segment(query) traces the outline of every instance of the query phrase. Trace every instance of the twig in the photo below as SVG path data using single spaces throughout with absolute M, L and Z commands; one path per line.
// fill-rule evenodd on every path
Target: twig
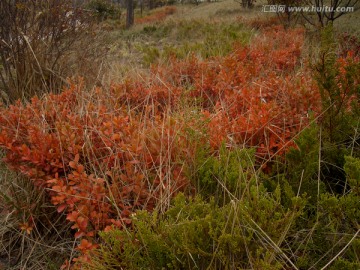
M 360 229 L 358 229 L 358 230 L 350 240 L 345 246 L 344 248 L 343 246 L 343 250 L 342 248 L 337 255 L 336 255 L 323 267 L 320 269 L 322 270 L 326 269 L 330 264 L 346 250 L 351 243 L 357 236 L 360 232 Z

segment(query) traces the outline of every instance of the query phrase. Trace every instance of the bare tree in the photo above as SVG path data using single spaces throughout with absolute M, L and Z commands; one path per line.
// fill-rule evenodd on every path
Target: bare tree
M 268 0 L 268 5 L 274 5 L 274 8 L 276 8 L 278 16 L 285 26 L 288 26 L 297 22 L 300 17 L 303 17 L 306 21 L 312 25 L 321 27 L 326 26 L 329 22 L 333 22 L 340 17 L 348 13 L 356 11 L 359 7 L 357 6 L 360 0 Z
M 316 20 L 312 14 L 307 12 L 303 12 L 302 14 L 306 21 L 314 25 L 318 24 L 322 27 L 326 25 L 330 22 L 333 22 L 340 17 L 350 12 L 353 12 L 358 9 L 357 4 L 358 6 L 359 0 L 305 0 L 305 4 L 311 7 L 316 15 Z
M 276 5 L 277 7 L 277 15 L 282 23 L 285 27 L 289 27 L 290 25 L 295 24 L 300 16 L 301 16 L 300 13 L 294 12 L 291 10 L 291 7 L 303 5 L 305 2 L 305 0 L 268 0 L 268 4 L 271 5 Z M 283 7 L 281 8 L 278 7 Z

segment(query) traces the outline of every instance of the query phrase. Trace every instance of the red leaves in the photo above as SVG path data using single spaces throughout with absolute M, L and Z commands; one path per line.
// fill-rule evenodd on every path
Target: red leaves
M 85 252 L 86 251 L 91 250 L 97 248 L 98 245 L 94 244 L 86 239 L 82 239 L 80 245 L 76 248 L 79 250 L 83 252 L 84 254 Z
M 65 204 L 60 204 L 57 208 L 57 210 L 60 214 L 62 212 L 66 209 L 67 205 Z
M 161 115 L 156 115 L 155 111 L 149 110 L 146 116 L 134 112 L 128 112 L 127 105 L 115 100 L 110 103 L 102 94 L 96 95 L 83 92 L 73 87 L 59 95 L 49 95 L 43 99 L 33 99 L 32 103 L 25 106 L 20 104 L 9 109 L 0 108 L 0 146 L 8 151 L 6 161 L 12 168 L 25 174 L 37 185 L 46 189 L 52 203 L 59 213 L 64 213 L 75 231 L 75 238 L 86 238 L 88 242 L 80 242 L 79 251 L 85 252 L 95 246 L 91 244 L 98 231 L 113 225 L 120 228 L 131 225 L 130 215 L 137 209 L 153 209 L 158 201 L 173 195 L 185 186 L 186 181 L 172 181 L 171 173 L 177 169 L 176 179 L 186 179 L 180 172 L 179 166 L 173 162 L 182 154 L 187 142 L 179 139 L 177 133 L 182 124 L 178 125 L 175 121 L 165 121 Z M 30 234 L 32 228 L 31 224 L 23 223 L 20 228 Z M 159 181 L 159 174 L 168 176 Z M 144 116 L 148 120 L 144 126 Z
M 69 166 L 74 169 L 77 170 L 77 167 L 79 160 L 80 157 L 78 153 L 77 155 L 76 153 L 75 158 L 74 160 L 69 162 Z
M 26 232 L 27 234 L 31 234 L 32 229 L 33 231 L 34 226 L 32 218 L 30 218 L 29 221 L 19 224 L 21 225 L 19 226 L 21 230 Z
M 170 85 L 174 78 L 187 78 L 187 82 L 191 82 L 192 88 L 191 97 L 202 100 L 201 104 L 206 112 L 205 118 L 208 122 L 208 133 L 211 146 L 216 150 L 224 142 L 229 146 L 239 146 L 256 147 L 258 156 L 262 159 L 270 158 L 274 155 L 281 155 L 292 145 L 291 140 L 309 121 L 308 111 L 312 111 L 316 114 L 321 110 L 319 93 L 310 71 L 303 67 L 297 67 L 299 62 L 304 38 L 303 30 L 299 29 L 284 30 L 281 26 L 266 27 L 266 32 L 255 37 L 250 47 L 239 47 L 226 57 L 208 61 L 202 61 L 193 57 L 186 61 L 173 61 L 169 67 L 159 67 L 155 74 L 161 74 L 162 79 Z M 177 96 L 170 97 L 176 102 Z
M 153 14 L 139 18 L 135 20 L 136 24 L 140 24 L 156 22 L 164 20 L 166 17 L 176 12 L 176 7 L 174 6 L 169 6 L 162 8 L 153 13 Z

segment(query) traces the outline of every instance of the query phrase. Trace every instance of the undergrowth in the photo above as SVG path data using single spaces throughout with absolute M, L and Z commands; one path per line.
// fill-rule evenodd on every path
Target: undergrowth
M 69 87 L 59 94 L 49 94 L 0 108 L 0 143 L 7 168 L 2 169 L 0 201 L 2 220 L 0 260 L 9 268 L 52 269 L 64 262 L 62 269 L 327 269 L 358 269 L 360 265 L 360 215 L 359 78 L 360 58 L 352 52 L 339 51 L 331 26 L 322 32 L 319 56 L 311 62 L 304 54 L 305 30 L 298 28 L 285 29 L 273 20 L 233 25 L 196 22 L 172 22 L 145 26 L 120 34 L 127 37 L 130 51 L 134 47 L 143 52 L 145 64 L 151 66 L 146 75 L 130 76 L 120 83 L 114 83 L 107 87 L 88 89 L 81 80 L 69 82 Z M 176 33 L 180 46 L 160 44 L 145 47 L 134 41 L 164 39 Z M 46 250 L 49 241 L 59 244 Z M 257 28 L 255 35 L 248 27 Z M 20 175 L 10 174 L 9 169 Z

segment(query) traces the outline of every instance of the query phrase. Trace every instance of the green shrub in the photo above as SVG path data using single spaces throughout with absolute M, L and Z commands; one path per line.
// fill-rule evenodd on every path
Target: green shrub
M 215 196 L 216 200 L 223 203 L 235 198 L 240 199 L 249 187 L 249 182 L 256 180 L 256 174 L 254 170 L 255 156 L 255 149 L 237 149 L 230 151 L 223 145 L 217 155 L 209 155 L 209 151 L 205 148 L 200 149 L 195 162 L 195 173 L 193 179 L 198 192 L 206 198 L 213 196 Z
M 345 161 L 344 169 L 347 176 L 347 183 L 350 187 L 352 192 L 357 195 L 360 196 L 360 159 L 358 158 L 354 158 L 350 156 L 346 156 L 345 159 L 346 163 Z
M 130 231 L 113 230 L 100 235 L 105 242 L 98 251 L 92 255 L 92 265 L 88 265 L 86 269 L 118 269 L 123 266 L 129 269 L 233 269 L 255 267 L 255 269 L 281 269 L 286 265 L 291 265 L 285 253 L 277 246 L 282 244 L 284 236 L 294 220 L 301 212 L 303 203 L 302 199 L 294 199 L 292 209 L 285 209 L 281 207 L 279 193 L 273 196 L 268 194 L 262 185 L 257 186 L 254 181 L 249 189 L 246 201 L 233 201 L 221 207 L 216 204 L 214 200 L 207 202 L 198 197 L 189 200 L 183 195 L 177 196 L 172 207 L 163 216 L 157 213 L 139 212 L 132 218 L 134 228 Z
M 115 19 L 119 20 L 121 16 L 121 12 L 120 7 L 116 5 L 111 3 L 110 1 L 104 0 L 91 0 L 87 5 L 87 7 L 93 14 L 95 16 L 100 20 L 102 21 L 108 19 Z
M 317 120 L 317 124 L 302 132 L 299 139 L 296 141 L 298 149 L 293 151 L 288 154 L 289 169 L 290 169 L 289 175 L 294 191 L 298 187 L 301 192 L 305 192 L 313 198 L 325 188 L 330 192 L 340 194 L 347 192 L 346 177 L 344 170 L 345 156 L 349 155 L 357 157 L 360 155 L 359 138 L 359 127 L 360 63 L 359 59 L 354 57 L 350 53 L 345 57 L 337 56 L 337 45 L 331 24 L 323 30 L 321 37 L 321 46 L 319 58 L 314 66 L 314 74 L 321 96 L 322 108 L 322 112 L 320 116 Z M 302 186 L 297 185 L 300 181 Z
M 193 180 L 199 194 L 191 199 L 182 194 L 177 196 L 168 210 L 164 213 L 156 211 L 152 213 L 141 211 L 132 216 L 132 228 L 125 230 L 114 229 L 107 232 L 101 232 L 102 244 L 92 255 L 92 262 L 83 269 L 118 269 L 123 267 L 129 269 L 288 269 L 319 269 L 325 265 L 341 269 L 357 269 L 360 265 L 358 255 L 360 251 L 360 241 L 355 237 L 359 234 L 360 204 L 358 190 L 360 179 L 360 160 L 352 157 L 345 157 L 345 170 L 351 191 L 340 196 L 327 192 L 324 184 L 317 182 L 318 156 L 319 144 L 317 144 L 319 128 L 315 123 L 301 135 L 297 143 L 300 150 L 294 150 L 286 157 L 287 161 L 284 165 L 289 174 L 284 174 L 280 171 L 272 178 L 254 170 L 254 151 L 250 149 L 236 149 L 230 150 L 223 146 L 218 153 L 210 155 L 205 146 L 198 153 L 193 170 Z M 296 160 L 302 160 L 300 164 L 296 164 Z
M 322 147 L 321 158 L 322 164 L 321 168 L 322 178 L 329 188 L 335 192 L 342 192 L 346 191 L 345 182 L 346 177 L 343 169 L 345 162 L 344 155 L 350 155 L 359 156 L 360 152 L 359 144 L 354 142 L 358 141 L 359 114 L 360 76 L 360 63 L 359 59 L 353 58 L 350 53 L 347 57 L 338 57 L 337 54 L 332 26 L 330 25 L 322 32 L 322 42 L 320 58 L 316 66 L 316 70 L 315 74 L 321 94 L 323 110 L 323 115 L 319 124 L 322 131 Z
M 305 194 L 309 197 L 311 202 L 315 204 L 319 194 L 325 191 L 324 183 L 318 181 L 319 167 L 319 154 L 320 148 L 319 125 L 313 124 L 305 130 L 304 129 L 298 139 L 294 140 L 297 146 L 297 149 L 291 149 L 287 154 L 286 158 L 287 178 L 295 194 L 303 195 Z
M 353 131 L 353 127 L 359 125 L 358 110 L 360 91 L 360 63 L 359 59 L 352 56 L 351 51 L 347 57 L 339 57 L 337 54 L 337 44 L 334 35 L 333 27 L 330 25 L 323 30 L 321 40 L 321 50 L 319 59 L 314 68 L 315 75 L 321 95 L 323 110 L 324 113 L 321 119 L 321 124 L 325 132 L 324 134 L 331 143 L 338 143 L 344 140 L 348 140 L 347 136 L 352 135 Z
M 157 62 L 160 56 L 160 53 L 157 47 L 149 46 L 139 46 L 140 51 L 143 53 L 143 62 L 146 66 L 150 66 L 153 63 Z

